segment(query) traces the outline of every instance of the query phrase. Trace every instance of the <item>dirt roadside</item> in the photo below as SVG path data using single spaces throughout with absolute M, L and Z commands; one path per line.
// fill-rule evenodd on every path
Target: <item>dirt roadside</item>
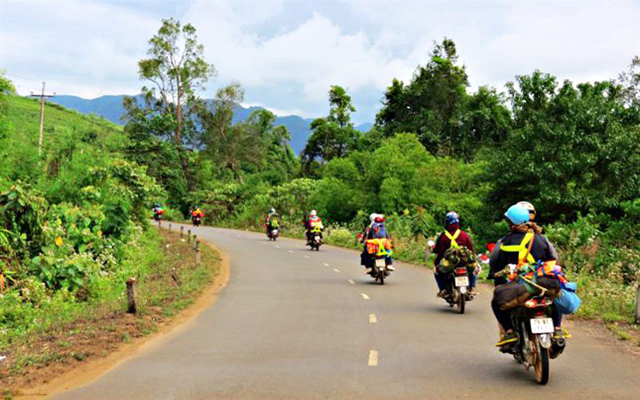
M 61 362 L 52 362 L 44 366 L 29 371 L 26 375 L 15 380 L 12 386 L 16 389 L 14 398 L 26 400 L 31 399 L 42 399 L 70 389 L 88 384 L 143 350 L 157 345 L 171 336 L 188 327 L 199 313 L 214 304 L 229 280 L 230 272 L 229 258 L 213 244 L 203 242 L 219 259 L 202 257 L 205 265 L 210 264 L 211 268 L 217 267 L 217 273 L 212 281 L 200 293 L 193 303 L 171 317 L 164 314 L 162 307 L 151 307 L 145 315 L 140 317 L 122 313 L 112 313 L 90 321 L 79 321 L 75 327 L 65 327 L 65 331 L 94 332 L 76 339 L 64 350 L 73 357 L 67 357 Z M 180 241 L 177 234 L 162 231 L 162 235 L 171 245 L 191 247 Z M 66 338 L 56 335 L 44 339 L 39 345 L 53 345 Z

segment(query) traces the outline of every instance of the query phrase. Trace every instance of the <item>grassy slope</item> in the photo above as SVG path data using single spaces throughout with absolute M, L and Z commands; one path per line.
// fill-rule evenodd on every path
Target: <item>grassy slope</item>
M 58 170 L 65 160 L 74 157 L 73 168 L 99 164 L 120 151 L 126 142 L 122 128 L 103 119 L 92 116 L 86 116 L 54 104 L 46 104 L 45 109 L 44 138 L 43 149 L 45 162 L 41 163 L 38 156 L 40 105 L 36 100 L 9 95 L 6 99 L 6 119 L 0 134 L 0 187 L 6 178 L 10 178 L 33 182 L 39 181 L 46 169 L 47 174 L 65 172 Z

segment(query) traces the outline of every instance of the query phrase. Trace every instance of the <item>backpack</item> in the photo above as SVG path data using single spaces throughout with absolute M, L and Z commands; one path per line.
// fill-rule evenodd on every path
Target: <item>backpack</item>
M 376 239 L 382 239 L 387 238 L 387 234 L 385 224 L 383 223 L 374 223 L 371 227 L 371 238 Z
M 475 263 L 475 255 L 472 251 L 465 247 L 452 247 L 445 251 L 444 255 L 444 259 L 448 262 L 449 267 L 454 268 L 459 267 L 470 266 Z

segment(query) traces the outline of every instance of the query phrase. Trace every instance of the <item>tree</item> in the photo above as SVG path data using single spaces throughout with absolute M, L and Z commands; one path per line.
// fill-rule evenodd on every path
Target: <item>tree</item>
M 627 72 L 621 73 L 618 80 L 623 87 L 623 96 L 625 101 L 628 106 L 633 106 L 640 107 L 640 56 L 635 56 L 632 61 Z
M 204 47 L 197 42 L 196 29 L 190 24 L 183 25 L 178 21 L 171 19 L 162 20 L 162 25 L 156 34 L 149 41 L 150 47 L 148 51 L 150 58 L 139 61 L 139 74 L 141 78 L 149 81 L 153 84 L 153 88 L 143 87 L 142 92 L 146 100 L 146 107 L 149 116 L 165 118 L 165 127 L 170 127 L 172 141 L 177 150 L 183 174 L 189 190 L 194 189 L 194 183 L 190 176 L 189 169 L 189 161 L 184 149 L 185 143 L 191 139 L 193 128 L 190 121 L 184 118 L 185 109 L 189 112 L 190 105 L 198 100 L 195 90 L 204 88 L 205 83 L 216 73 L 213 65 L 207 63 L 203 57 Z
M 347 93 L 345 89 L 339 86 L 332 86 L 329 93 L 330 112 L 328 117 L 315 119 L 311 124 L 312 132 L 301 155 L 308 173 L 312 170 L 311 166 L 318 160 L 325 162 L 329 161 L 334 158 L 343 157 L 352 149 L 356 146 L 360 133 L 355 129 L 351 120 L 351 113 L 355 111 L 351 98 Z
M 471 161 L 481 146 L 492 146 L 504 138 L 510 125 L 510 113 L 505 105 L 503 96 L 492 89 L 481 86 L 476 93 L 471 95 L 467 94 L 468 78 L 464 66 L 459 66 L 457 50 L 453 40 L 445 38 L 440 44 L 436 44 L 429 61 L 425 66 L 418 66 L 409 85 L 395 79 L 385 92 L 382 102 L 383 106 L 376 117 L 376 128 L 388 137 L 401 132 L 411 132 L 417 134 L 422 144 L 434 155 L 443 155 Z
M 575 87 L 569 80 L 560 85 L 553 76 L 537 71 L 528 76 L 518 76 L 515 83 L 508 84 L 509 94 L 513 108 L 514 126 L 497 154 L 492 157 L 491 170 L 495 185 L 489 201 L 504 209 L 514 202 L 525 199 L 537 205 L 543 220 L 551 220 L 564 216 L 574 219 L 577 213 L 599 212 L 620 215 L 623 202 L 640 197 L 640 108 L 625 105 L 623 88 L 613 81 L 579 84 Z
M 414 74 L 411 82 L 407 86 L 395 79 L 385 94 L 382 108 L 376 118 L 377 125 L 381 127 L 388 137 L 398 132 L 411 132 L 416 133 L 425 147 L 433 154 L 456 156 L 455 140 L 461 133 L 468 80 L 465 68 L 457 65 L 458 55 L 454 41 L 446 38 L 440 44 L 436 44 L 429 61 L 425 66 L 419 66 Z

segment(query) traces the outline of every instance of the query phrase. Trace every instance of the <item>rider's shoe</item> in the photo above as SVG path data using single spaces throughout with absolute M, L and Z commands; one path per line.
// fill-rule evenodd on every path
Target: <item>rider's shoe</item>
M 556 327 L 554 331 L 553 338 L 554 339 L 564 339 L 571 338 L 571 334 L 569 334 L 569 332 L 564 329 L 560 327 Z
M 363 273 L 367 274 L 371 274 L 373 270 L 372 268 L 366 268 L 365 272 Z
M 393 265 L 387 265 L 386 268 L 388 271 L 395 271 L 395 267 L 394 269 Z
M 447 291 L 445 290 L 441 290 L 441 291 L 437 293 L 437 297 L 444 298 L 446 297 L 447 293 Z
M 514 332 L 506 332 L 496 344 L 496 347 L 501 347 L 503 348 L 508 347 L 512 344 L 518 341 L 518 337 L 516 333 Z
M 475 289 L 477 288 L 474 287 L 470 288 L 468 292 L 467 292 L 470 296 L 474 296 L 478 294 L 479 292 Z

